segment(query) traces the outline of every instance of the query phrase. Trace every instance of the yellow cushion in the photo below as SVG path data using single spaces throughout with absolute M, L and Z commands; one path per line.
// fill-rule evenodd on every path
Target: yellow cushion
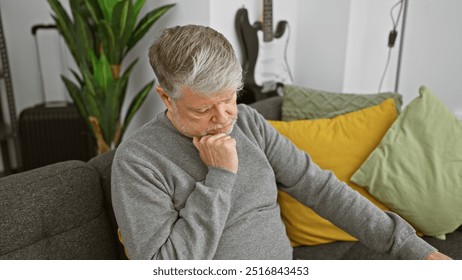
M 287 122 L 279 121 L 269 121 L 279 132 L 287 137 L 299 148 L 305 151 L 311 156 L 312 160 L 322 168 L 330 170 L 342 181 L 346 182 L 350 187 L 356 190 L 383 210 L 389 210 L 386 206 L 372 197 L 366 190 L 353 183 L 349 179 L 379 144 L 382 138 L 397 117 L 397 113 L 393 99 L 387 99 L 381 104 L 330 119 L 300 120 Z M 309 208 L 303 205 L 285 193 L 280 191 L 278 199 L 281 209 L 282 218 L 286 226 L 287 232 L 293 246 L 322 244 L 337 241 L 356 241 L 356 239 L 317 214 Z

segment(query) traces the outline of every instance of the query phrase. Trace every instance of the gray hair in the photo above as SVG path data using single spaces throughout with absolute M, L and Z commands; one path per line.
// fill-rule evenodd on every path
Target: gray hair
M 180 89 L 184 88 L 188 88 L 195 92 L 205 95 L 211 95 L 223 90 L 233 90 L 240 91 L 243 85 L 242 68 L 229 41 L 220 33 L 213 29 L 208 27 L 196 25 L 186 25 L 165 29 L 158 39 L 152 45 L 149 50 L 149 57 L 150 63 L 157 77 L 160 86 L 168 93 L 171 98 L 176 99 L 181 97 Z

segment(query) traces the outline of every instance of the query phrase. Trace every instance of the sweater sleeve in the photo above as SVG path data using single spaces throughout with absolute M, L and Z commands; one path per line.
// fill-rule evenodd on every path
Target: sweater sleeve
M 422 259 L 432 252 L 437 250 L 417 236 L 414 229 L 410 225 L 397 215 L 391 212 L 384 212 L 343 182 L 339 181 L 331 171 L 323 170 L 311 160 L 309 155 L 295 146 L 286 138 L 280 134 L 260 116 L 255 118 L 264 142 L 262 145 L 273 168 L 281 191 L 285 192 L 303 204 L 311 208 L 321 216 L 325 218 L 355 237 L 367 246 L 380 252 L 386 252 L 398 258 L 405 259 Z
M 228 171 L 216 168 L 209 168 L 205 180 L 197 183 L 181 209 L 175 209 L 172 190 L 166 184 L 158 172 L 139 163 L 122 159 L 118 159 L 116 154 L 112 169 L 112 201 L 126 251 L 130 259 L 211 259 L 215 254 L 230 208 L 230 196 L 236 175 Z

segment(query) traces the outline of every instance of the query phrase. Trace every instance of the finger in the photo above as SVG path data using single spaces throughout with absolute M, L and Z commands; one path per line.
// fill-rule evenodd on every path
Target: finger
M 217 134 L 212 135 L 208 138 L 211 140 L 217 140 L 224 137 L 228 136 L 227 134 L 223 133 L 219 133 Z
M 209 135 L 203 136 L 200 140 L 201 143 L 210 142 L 208 141 L 213 141 L 217 140 L 226 136 L 228 136 L 227 134 L 223 133 L 217 133 L 219 134 Z
M 193 137 L 193 144 L 198 150 L 200 142 L 200 138 L 196 137 Z

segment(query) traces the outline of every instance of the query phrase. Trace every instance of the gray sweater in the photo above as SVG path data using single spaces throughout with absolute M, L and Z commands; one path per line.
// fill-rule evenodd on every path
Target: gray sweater
M 305 152 L 299 150 L 267 123 L 265 119 L 253 109 L 245 105 L 238 105 L 239 112 L 237 124 L 230 135 L 236 139 L 239 163 L 237 175 L 222 169 L 204 166 L 191 139 L 179 133 L 164 113 L 161 113 L 125 140 L 117 150 L 112 169 L 112 198 L 114 210 L 128 256 L 132 259 L 292 259 L 292 249 L 280 216 L 280 209 L 277 203 L 277 189 L 284 191 L 349 233 L 371 248 L 405 259 L 422 259 L 435 249 L 415 235 L 413 228 L 395 214 L 382 211 L 338 179 L 329 171 L 321 170 Z

